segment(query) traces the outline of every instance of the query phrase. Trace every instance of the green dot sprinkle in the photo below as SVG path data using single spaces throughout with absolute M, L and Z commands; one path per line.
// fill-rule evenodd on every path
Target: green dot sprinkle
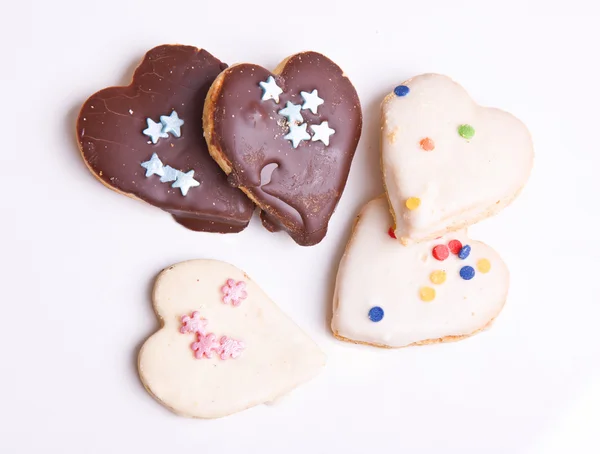
M 473 138 L 475 134 L 475 130 L 472 126 L 467 124 L 463 124 L 458 127 L 458 132 L 460 136 L 467 140 L 469 140 Z

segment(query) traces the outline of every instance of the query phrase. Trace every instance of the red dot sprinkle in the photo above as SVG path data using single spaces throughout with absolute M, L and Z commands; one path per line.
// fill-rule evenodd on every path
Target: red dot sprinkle
M 396 235 L 395 234 L 393 227 L 390 227 L 388 231 L 388 234 L 391 238 L 396 239 L 397 239 Z
M 447 246 L 445 245 L 438 245 L 433 248 L 432 253 L 433 257 L 441 262 L 449 257 L 449 250 Z
M 455 240 L 451 240 L 448 244 L 449 251 L 456 255 L 459 253 L 462 248 L 462 244 L 459 240 L 453 239 Z
M 420 147 L 425 151 L 430 151 L 434 150 L 435 146 L 434 142 L 431 138 L 427 137 L 420 141 Z

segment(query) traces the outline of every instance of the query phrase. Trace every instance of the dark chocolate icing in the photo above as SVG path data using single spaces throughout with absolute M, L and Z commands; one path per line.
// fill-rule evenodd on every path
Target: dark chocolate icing
M 204 121 L 211 154 L 223 157 L 232 169 L 229 178 L 231 183 L 247 191 L 266 213 L 262 215 L 263 225 L 272 231 L 283 228 L 301 245 L 312 245 L 321 241 L 326 234 L 328 222 L 342 194 L 361 132 L 362 118 L 360 103 L 355 89 L 337 65 L 323 55 L 313 52 L 295 54 L 287 60 L 277 75 L 260 66 L 249 64 L 236 65 L 227 69 L 213 86 L 207 102 Z M 309 109 L 301 110 L 303 121 L 311 125 L 317 125 L 326 120 L 335 131 L 327 147 L 322 141 L 302 141 L 296 149 L 284 137 L 289 131 L 286 117 L 277 113 L 290 101 L 295 104 L 304 104 L 300 91 L 311 92 L 316 89 L 324 102 L 314 115 Z M 272 75 L 283 92 L 277 104 L 274 100 L 261 100 L 264 92 L 258 83 L 266 80 Z M 269 182 L 261 181 L 261 170 L 273 162 L 279 166 L 273 170 Z M 313 135 L 310 126 L 306 130 Z
M 255 206 L 242 192 L 229 184 L 225 175 L 208 153 L 202 127 L 202 115 L 205 97 L 213 81 L 228 66 L 204 50 L 182 45 L 163 45 L 149 51 L 135 73 L 131 84 L 126 87 L 113 87 L 102 90 L 91 96 L 82 107 L 77 123 L 77 136 L 82 154 L 90 170 L 108 186 L 120 192 L 139 198 L 172 214 L 179 223 L 192 230 L 215 232 L 237 232 L 247 227 Z M 195 170 L 194 177 L 201 185 L 190 189 L 185 197 L 178 188 L 171 188 L 172 182 L 161 183 L 158 175 L 146 176 L 141 163 L 149 160 L 155 152 L 163 163 L 184 172 Z M 146 118 L 158 122 L 161 115 L 168 115 L 174 110 L 185 123 L 181 128 L 181 137 L 162 138 L 154 145 L 142 131 L 147 127 Z

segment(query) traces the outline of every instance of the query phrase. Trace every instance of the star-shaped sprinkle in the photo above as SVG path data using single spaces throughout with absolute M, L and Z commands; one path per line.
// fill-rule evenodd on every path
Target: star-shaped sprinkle
M 296 123 L 300 124 L 304 122 L 301 112 L 301 106 L 291 103 L 293 102 L 288 101 L 285 108 L 278 111 L 279 115 L 287 117 L 289 123 L 292 124 Z
M 167 138 L 168 134 L 162 131 L 163 127 L 162 123 L 156 123 L 151 119 L 147 117 L 147 129 L 143 130 L 143 134 L 150 137 L 153 144 L 156 144 L 160 138 Z
M 259 82 L 260 87 L 263 89 L 263 95 L 261 99 L 264 101 L 266 100 L 273 99 L 277 103 L 279 103 L 279 95 L 283 93 L 283 91 L 277 84 L 273 76 L 269 76 L 266 82 L 264 81 Z
M 182 195 L 186 196 L 190 188 L 199 186 L 201 184 L 196 180 L 194 178 L 194 170 L 190 170 L 188 173 L 180 172 L 179 173 L 176 180 L 172 185 L 173 188 L 180 188 Z
M 311 129 L 313 130 L 314 134 L 312 137 L 312 141 L 321 140 L 327 147 L 329 144 L 330 136 L 334 134 L 335 130 L 329 127 L 328 121 L 324 121 L 319 125 L 311 125 Z
M 170 116 L 161 116 L 160 120 L 163 126 L 162 133 L 171 133 L 177 138 L 181 137 L 181 127 L 185 122 L 179 118 L 176 111 L 172 111 Z
M 304 104 L 302 105 L 302 109 L 310 109 L 313 114 L 317 114 L 318 107 L 324 103 L 324 100 L 318 96 L 318 91 L 315 89 L 310 93 L 303 91 L 300 93 L 302 98 L 304 99 Z
M 153 154 L 150 160 L 141 163 L 141 166 L 146 169 L 145 177 L 149 177 L 153 175 L 157 175 L 162 177 L 164 174 L 164 169 L 163 164 L 156 153 Z
M 161 176 L 160 181 L 162 183 L 174 181 L 176 180 L 181 172 L 179 170 L 175 169 L 168 165 L 166 165 L 163 169 L 163 176 Z
M 305 123 L 298 125 L 294 123 L 289 124 L 290 130 L 288 134 L 283 138 L 291 141 L 294 148 L 296 148 L 301 141 L 310 139 L 310 135 L 307 131 L 307 124 Z

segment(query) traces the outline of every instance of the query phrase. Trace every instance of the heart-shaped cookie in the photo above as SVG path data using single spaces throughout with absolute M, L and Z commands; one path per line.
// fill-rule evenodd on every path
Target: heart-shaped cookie
M 461 86 L 444 75 L 427 74 L 411 78 L 384 99 L 382 106 L 382 166 L 386 190 L 395 220 L 402 228 L 396 227 L 396 235 L 405 244 L 431 239 L 449 232 L 464 228 L 498 212 L 515 198 L 528 179 L 533 163 L 533 147 L 530 135 L 525 125 L 512 115 L 497 109 L 477 106 Z
M 506 299 L 509 281 L 508 270 L 498 254 L 486 245 L 469 239 L 464 230 L 451 233 L 438 239 L 405 246 L 396 240 L 390 227 L 392 220 L 386 198 L 382 196 L 369 202 L 360 213 L 338 271 L 333 307 L 332 331 L 338 339 L 382 347 L 398 347 L 458 340 L 469 336 L 489 326 L 502 309 Z
M 317 345 L 292 322 L 245 273 L 233 266 L 223 262 L 211 260 L 193 260 L 174 265 L 164 270 L 157 278 L 153 294 L 155 311 L 163 326 L 145 342 L 140 351 L 138 367 L 141 379 L 147 389 L 157 400 L 176 413 L 184 416 L 202 418 L 218 418 L 276 399 L 315 376 L 325 363 L 324 355 Z
M 211 84 L 226 65 L 204 50 L 182 45 L 163 45 L 149 51 L 136 71 L 130 86 L 107 88 L 92 95 L 82 107 L 77 123 L 77 137 L 83 158 L 90 171 L 104 184 L 115 191 L 147 202 L 172 214 L 176 221 L 193 230 L 228 233 L 240 231 L 246 227 L 255 207 L 242 192 L 228 184 L 226 176 L 209 155 L 202 131 L 202 115 L 205 97 Z
M 362 126 L 362 113 L 356 90 L 338 66 L 323 55 L 313 52 L 303 52 L 287 58 L 272 72 L 260 66 L 249 64 L 234 65 L 222 72 L 212 85 L 205 104 L 204 127 L 210 153 L 228 175 L 231 183 L 239 187 L 265 212 L 269 230 L 284 229 L 300 245 L 313 245 L 321 241 L 326 234 L 328 222 L 344 189 Z

